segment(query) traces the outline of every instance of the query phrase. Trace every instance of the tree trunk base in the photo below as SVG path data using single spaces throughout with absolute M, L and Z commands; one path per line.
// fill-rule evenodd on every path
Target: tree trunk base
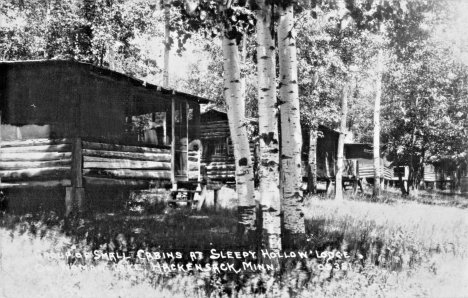
M 305 234 L 292 233 L 291 231 L 287 230 L 283 230 L 283 250 L 297 250 L 304 247 L 307 241 L 306 237 L 307 238 Z

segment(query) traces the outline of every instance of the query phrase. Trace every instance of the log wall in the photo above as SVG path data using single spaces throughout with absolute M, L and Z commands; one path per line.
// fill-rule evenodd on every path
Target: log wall
M 80 170 L 86 184 L 102 186 L 114 186 L 147 187 L 152 180 L 171 180 L 171 158 L 170 149 L 155 148 L 99 143 L 83 141 L 80 150 L 82 157 Z M 72 187 L 72 139 L 32 139 L 29 140 L 3 141 L 0 151 L 0 177 L 1 181 L 0 188 Z M 188 174 L 190 180 L 200 180 L 200 151 L 188 151 Z
M 424 165 L 423 180 L 426 182 L 433 182 L 437 181 L 437 174 L 436 169 L 434 165 L 426 164 L 428 165 Z
M 367 163 L 359 162 L 359 174 L 360 178 L 374 178 L 374 165 L 370 163 Z M 392 169 L 381 164 L 380 173 L 381 178 L 387 179 L 388 180 L 392 180 Z
M 196 150 L 192 151 L 188 150 L 188 179 L 191 180 L 200 180 L 201 178 L 201 162 L 200 164 L 201 158 L 200 151 Z
M 456 177 L 455 171 L 451 171 L 445 170 L 443 168 L 435 166 L 431 164 L 425 164 L 424 166 L 423 177 L 423 181 L 426 182 L 440 182 L 451 181 L 452 177 Z
M 373 164 L 369 163 L 365 163 L 359 160 L 353 159 L 346 159 L 344 162 L 344 166 L 343 177 L 350 178 L 354 179 L 356 176 L 360 178 L 374 178 L 374 169 Z M 327 165 L 325 160 L 321 160 L 317 162 L 317 178 L 322 179 L 335 179 L 336 163 L 329 160 Z M 388 180 L 392 180 L 392 169 L 383 165 L 381 167 L 381 176 Z M 308 177 L 307 165 L 303 160 L 302 165 L 302 174 L 304 178 Z
M 71 140 L 67 139 L 34 139 L 27 140 L 3 141 L 0 151 L 0 177 L 2 182 L 0 188 L 15 188 L 67 186 L 71 185 L 71 177 L 72 149 Z
M 97 184 L 105 184 L 126 185 L 128 181 L 131 185 L 138 184 L 137 180 L 169 180 L 171 177 L 171 162 L 170 149 L 163 149 L 135 146 L 129 146 L 99 143 L 89 142 L 83 142 L 83 175 L 86 182 Z
M 201 175 L 204 180 L 223 181 L 235 181 L 235 168 L 234 147 L 230 138 L 230 130 L 228 120 L 220 120 L 218 121 L 212 121 L 201 123 L 201 138 L 203 145 L 204 151 L 207 150 L 208 146 L 216 142 L 226 142 L 226 154 L 220 154 L 214 155 L 213 152 L 204 152 L 204 153 L 201 159 Z M 256 147 L 254 142 L 250 142 L 249 146 L 251 153 L 252 163 L 255 164 L 255 151 Z
M 233 150 L 233 146 L 229 146 L 230 150 L 228 155 L 222 156 L 215 156 L 208 158 L 201 158 L 202 178 L 206 180 L 215 180 L 219 181 L 230 180 L 235 180 L 235 160 Z M 252 162 L 253 164 L 255 161 L 255 144 L 252 142 L 250 142 L 249 147 L 250 147 Z

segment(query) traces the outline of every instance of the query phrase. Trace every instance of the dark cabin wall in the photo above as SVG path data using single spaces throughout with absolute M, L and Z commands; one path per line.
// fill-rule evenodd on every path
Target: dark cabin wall
M 0 103 L 2 111 L 2 123 L 12 127 L 5 127 L 6 134 L 12 138 L 16 133 L 16 127 L 29 138 L 45 138 L 43 126 L 47 126 L 49 138 L 69 138 L 77 136 L 88 139 L 103 142 L 126 143 L 126 116 L 133 115 L 139 115 L 155 111 L 170 111 L 170 96 L 161 95 L 156 92 L 138 87 L 134 87 L 129 83 L 95 71 L 88 65 L 72 62 L 56 61 L 47 62 L 9 63 L 0 63 Z M 34 129 L 38 131 L 37 135 L 33 134 Z
M 82 72 L 79 78 L 78 86 L 75 91 L 75 96 L 79 99 L 80 105 L 76 107 L 78 135 L 83 138 L 90 139 L 101 142 L 113 142 L 121 143 L 125 140 L 126 116 L 127 106 L 131 100 L 132 96 L 131 91 L 120 83 L 112 81 L 108 79 L 100 77 L 92 73 L 88 73 Z
M 336 160 L 338 144 L 339 133 L 335 131 L 324 126 L 319 126 L 318 131 L 322 136 L 317 138 L 317 160 L 325 160 L 325 157 L 328 156 L 330 161 Z M 302 153 L 302 158 L 304 161 L 308 161 L 308 157 L 310 142 L 310 132 L 304 129 L 302 130 L 303 140 Z
M 67 136 L 71 135 L 74 128 L 74 110 L 73 108 L 76 104 L 76 97 L 73 96 L 73 86 L 75 85 L 77 74 L 65 73 L 58 65 L 48 65 L 46 66 L 38 64 L 25 65 L 3 64 L 0 69 L 1 77 L 0 95 L 2 112 L 2 123 L 18 126 L 31 125 L 50 125 L 50 137 L 55 138 Z
M 335 131 L 324 126 L 320 125 L 317 131 L 321 133 L 321 137 L 317 138 L 316 154 L 317 170 L 317 177 L 321 179 L 329 179 L 335 176 L 335 166 L 337 157 L 337 153 L 339 133 Z M 310 130 L 302 129 L 303 142 L 302 151 L 302 166 L 303 175 L 306 176 L 307 174 L 307 169 L 306 165 L 308 164 L 310 141 Z
M 360 165 L 373 165 L 373 149 L 372 145 L 368 144 L 345 144 L 344 147 L 344 153 L 345 159 L 354 159 L 359 161 Z M 381 158 L 381 163 L 383 163 L 382 159 Z

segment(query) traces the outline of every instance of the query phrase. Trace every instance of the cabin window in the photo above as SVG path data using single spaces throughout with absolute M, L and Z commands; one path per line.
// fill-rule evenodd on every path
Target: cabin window
M 167 129 L 166 128 L 166 112 L 156 112 L 132 117 L 131 131 L 137 135 L 138 141 L 140 144 L 151 145 L 164 145 L 166 142 Z

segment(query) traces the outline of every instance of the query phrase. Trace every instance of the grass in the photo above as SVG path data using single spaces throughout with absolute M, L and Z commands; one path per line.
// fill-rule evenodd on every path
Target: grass
M 320 200 L 314 199 L 308 205 L 307 218 L 311 220 L 312 241 L 327 244 L 345 243 L 352 254 L 365 256 L 365 267 L 375 271 L 371 273 L 385 280 L 380 285 L 387 296 L 405 296 L 414 297 L 421 295 L 432 297 L 460 297 L 468 295 L 468 211 L 456 208 L 425 205 L 401 200 L 388 204 L 353 201 L 347 201 L 342 204 L 329 200 Z M 394 295 L 399 288 L 400 294 Z M 405 288 L 405 283 L 409 288 Z
M 2 258 L 2 293 L 8 297 L 255 297 L 468 297 L 468 211 L 461 208 L 423 204 L 415 200 L 403 200 L 388 192 L 380 202 L 371 202 L 367 196 L 359 196 L 341 203 L 322 197 L 312 197 L 307 200 L 304 210 L 306 218 L 307 236 L 297 250 L 312 252 L 307 259 L 287 259 L 283 261 L 281 273 L 274 273 L 258 270 L 251 272 L 243 270 L 237 274 L 226 272 L 205 271 L 158 273 L 154 271 L 121 271 L 105 262 L 92 262 L 87 271 L 66 269 L 66 260 L 48 259 L 41 256 L 45 252 L 63 252 L 74 245 L 82 253 L 98 247 L 107 250 L 142 249 L 158 251 L 181 250 L 185 252 L 195 249 L 205 251 L 211 248 L 228 248 L 235 250 L 235 212 L 207 210 L 193 218 L 190 210 L 165 210 L 158 219 L 134 220 L 117 216 L 111 218 L 78 220 L 68 226 L 55 215 L 47 214 L 18 217 L 6 216 L 0 229 Z M 316 257 L 316 252 L 347 252 L 350 256 L 346 261 L 349 270 L 318 269 L 327 262 Z M 343 260 L 333 256 L 328 262 L 343 265 Z M 201 262 L 210 262 L 206 257 Z

